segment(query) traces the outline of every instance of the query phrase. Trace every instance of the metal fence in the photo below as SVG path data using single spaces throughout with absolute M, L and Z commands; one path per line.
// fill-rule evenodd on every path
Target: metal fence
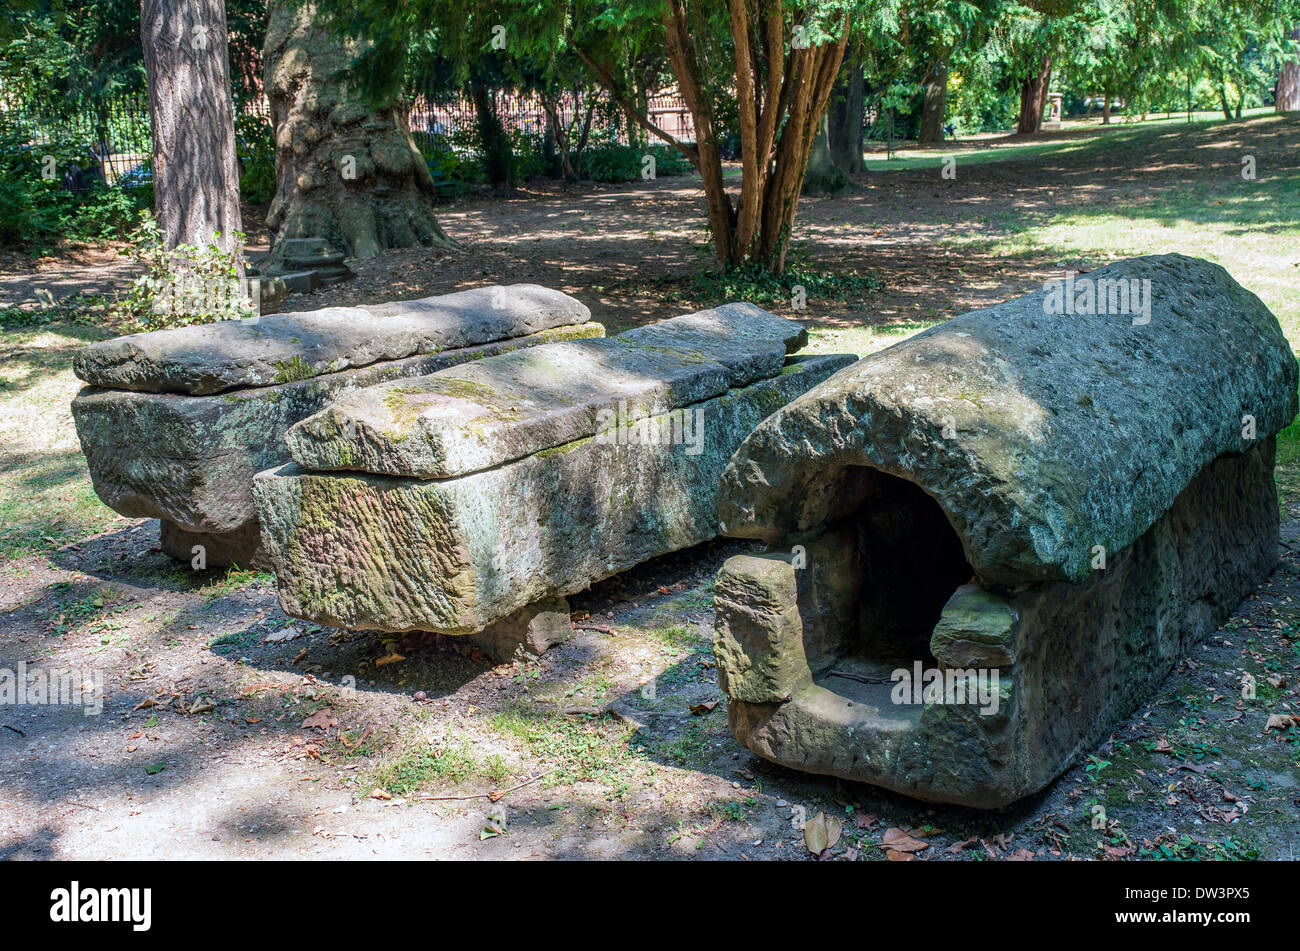
M 132 186 L 148 181 L 147 170 L 151 157 L 150 119 L 147 100 L 141 95 L 126 96 L 105 103 L 94 111 L 70 112 L 51 102 L 0 96 L 0 131 L 17 138 L 26 148 L 38 153 L 45 148 L 64 157 L 79 156 L 86 162 L 98 162 L 106 184 Z M 412 135 L 426 154 L 465 149 L 464 143 L 472 143 L 476 120 L 473 104 L 466 100 L 436 102 L 416 95 L 409 112 Z M 498 89 L 495 95 L 495 109 L 507 130 L 522 135 L 544 135 L 549 122 L 539 96 Z M 689 112 L 675 92 L 652 97 L 649 104 L 650 119 L 681 141 L 694 141 L 694 132 Z M 628 145 L 627 119 L 618 111 L 609 109 L 606 117 L 591 133 L 590 142 L 613 141 Z M 591 103 L 584 94 L 562 96 L 557 105 L 561 121 L 568 122 L 577 110 L 586 110 Z M 268 115 L 268 107 L 264 95 L 238 104 L 240 114 Z M 610 105 L 607 97 L 600 94 L 597 107 Z

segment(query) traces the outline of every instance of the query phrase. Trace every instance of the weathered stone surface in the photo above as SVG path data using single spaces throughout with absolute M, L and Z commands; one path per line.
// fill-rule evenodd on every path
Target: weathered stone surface
M 964 316 L 843 370 L 761 423 L 726 469 L 719 502 L 727 534 L 768 539 L 774 558 L 796 564 L 794 595 L 770 585 L 756 558 L 729 560 L 718 583 L 723 591 L 763 588 L 767 599 L 716 598 L 719 678 L 729 691 L 731 730 L 753 752 L 795 768 L 869 782 L 924 799 L 995 808 L 1042 788 L 1131 711 L 1200 637 L 1215 629 L 1267 575 L 1276 558 L 1278 515 L 1273 473 L 1276 434 L 1296 412 L 1296 362 L 1272 315 L 1217 266 L 1170 255 L 1123 262 L 1087 275 L 1091 280 L 1151 280 L 1150 323 L 1131 323 L 1130 315 L 1045 317 L 1041 293 Z M 780 631 L 784 657 L 795 657 L 792 634 L 799 630 L 807 671 L 790 664 L 754 695 L 745 691 L 770 653 L 761 638 L 733 636 L 737 628 Z M 914 670 L 962 684 L 966 673 L 986 677 L 981 698 L 920 696 L 894 682 L 896 673 Z
M 335 249 L 324 238 L 287 238 L 278 244 L 278 260 L 272 265 L 270 273 L 286 275 L 303 272 L 315 273 L 321 286 L 329 286 L 354 278 L 355 274 L 344 262 L 345 254 Z
M 706 541 L 717 534 L 716 492 L 721 471 L 739 443 L 761 419 L 851 361 L 851 356 L 796 357 L 780 374 L 686 408 L 699 422 L 699 438 L 689 445 L 626 443 L 589 437 L 456 479 L 426 480 L 368 474 L 309 472 L 293 465 L 257 474 L 253 491 L 285 612 L 342 627 L 390 631 L 424 630 L 450 634 L 471 634 L 547 596 L 569 594 L 650 558 Z
M 536 604 L 528 605 L 470 637 L 471 642 L 497 663 L 508 663 L 518 657 L 539 656 L 551 647 L 568 641 L 574 636 L 568 603 L 563 597 L 552 597 Z
M 718 658 L 719 684 L 731 698 L 752 703 L 780 703 L 790 699 L 793 693 L 811 682 L 811 674 L 804 651 L 801 620 L 798 612 L 796 572 L 790 555 L 775 554 L 767 556 L 739 555 L 729 560 L 718 576 L 713 590 L 718 619 L 714 653 Z
M 286 441 L 294 460 L 306 469 L 359 471 L 426 478 L 448 478 L 486 469 L 611 428 L 705 400 L 779 372 L 786 358 L 786 349 L 804 340 L 803 327 L 745 304 L 734 304 L 664 321 L 609 338 L 540 347 L 462 365 L 414 380 L 403 380 L 352 392 L 290 429 Z
M 944 667 L 998 668 L 998 710 L 983 715 L 975 704 L 896 704 L 891 682 L 866 684 L 825 672 L 796 692 L 788 703 L 729 700 L 729 723 L 738 740 L 761 756 L 801 770 L 867 782 L 922 799 L 995 809 L 1039 790 L 1107 736 L 1199 640 L 1216 629 L 1268 574 L 1277 558 L 1278 509 L 1272 476 L 1275 440 L 1270 436 L 1243 454 L 1223 456 L 1206 467 L 1147 532 L 1083 583 L 1039 582 L 999 593 L 961 586 L 943 608 L 930 650 Z M 833 659 L 833 667 L 884 681 L 902 661 L 878 662 L 850 650 Z M 719 650 L 720 680 L 747 667 Z M 799 605 L 805 629 L 819 622 Z M 719 628 L 731 608 L 719 602 Z
M 385 381 L 422 375 L 460 363 L 535 345 L 604 334 L 601 324 L 588 323 L 546 330 L 525 337 L 377 364 L 289 383 L 208 396 L 132 392 L 85 387 L 72 403 L 72 412 L 96 492 L 107 505 L 125 516 L 162 518 L 178 531 L 209 536 L 209 564 L 252 564 L 257 560 L 258 537 L 252 493 L 253 474 L 289 460 L 283 437 L 291 425 L 350 391 Z M 177 554 L 167 547 L 164 530 L 164 549 L 188 562 L 191 544 L 176 543 Z
M 335 308 L 184 327 L 120 337 L 85 347 L 74 356 L 74 373 L 88 384 L 116 389 L 206 395 L 243 387 L 266 387 L 386 361 L 474 346 L 588 321 L 589 309 L 568 295 L 535 285 L 520 284 L 479 288 L 420 300 Z
M 255 519 L 231 531 L 214 533 L 190 532 L 163 518 L 160 522 L 160 547 L 165 554 L 196 569 L 236 566 L 243 569 L 264 570 L 268 566 L 261 543 L 260 528 Z M 196 562 L 196 558 L 200 553 L 195 549 L 201 549 L 202 559 Z
M 775 539 L 827 523 L 843 497 L 845 469 L 862 465 L 912 481 L 937 501 L 963 541 L 969 562 L 983 581 L 1010 584 L 1031 580 L 1084 580 L 1098 544 L 1113 553 L 1132 543 L 1162 515 L 1197 472 L 1222 453 L 1242 451 L 1287 425 L 1296 414 L 1297 362 L 1272 313 L 1217 265 L 1176 254 L 1120 261 L 1082 276 L 1092 281 L 1151 280 L 1150 323 L 1134 324 L 1128 314 L 1045 315 L 1043 291 L 956 318 L 857 363 L 760 426 L 726 476 L 720 504 L 728 534 Z M 1245 416 L 1253 419 L 1253 437 L 1242 438 Z

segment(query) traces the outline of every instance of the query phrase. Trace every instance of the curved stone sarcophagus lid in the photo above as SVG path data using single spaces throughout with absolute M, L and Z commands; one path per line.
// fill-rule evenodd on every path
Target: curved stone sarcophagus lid
M 1083 580 L 1098 545 L 1111 553 L 1127 547 L 1165 513 L 1192 478 L 1218 456 L 1242 452 L 1291 423 L 1297 408 L 1297 361 L 1275 318 L 1265 305 L 1216 264 L 1179 254 L 1124 260 L 999 305 L 963 315 L 849 366 L 771 416 L 740 447 L 724 475 L 720 502 L 725 534 L 775 541 L 796 538 L 847 515 L 874 490 L 872 481 L 854 477 L 855 467 L 870 467 L 913 482 L 937 501 L 960 538 L 968 560 L 981 582 L 1007 585 L 1040 580 Z

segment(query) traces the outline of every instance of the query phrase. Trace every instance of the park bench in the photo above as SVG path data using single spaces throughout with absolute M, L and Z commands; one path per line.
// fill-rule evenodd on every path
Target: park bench
M 1296 416 L 1297 361 L 1273 314 L 1217 265 L 1175 254 L 1126 260 L 1001 305 L 963 315 L 862 360 L 763 421 L 741 447 L 724 474 L 719 503 L 725 534 L 766 541 L 768 552 L 729 558 L 715 582 L 715 652 L 733 734 L 754 753 L 796 769 L 871 783 L 923 799 L 992 809 L 1038 791 L 1146 698 L 1197 641 L 1217 628 L 1268 575 L 1278 556 L 1278 503 L 1273 479 L 1275 435 Z M 1129 288 L 1129 308 L 1098 305 L 1119 286 Z
M 568 295 L 534 285 L 520 284 L 475 289 L 418 300 L 283 314 L 129 335 L 91 345 L 75 355 L 74 371 L 87 385 L 73 401 L 72 412 L 95 490 L 106 505 L 126 516 L 160 518 L 162 550 L 197 567 L 237 564 L 242 567 L 260 566 L 260 537 L 252 495 L 253 474 L 289 459 L 283 437 L 290 426 L 352 390 L 388 380 L 415 376 L 489 356 L 554 341 L 604 336 L 603 326 L 589 321 L 589 309 Z
M 731 304 L 624 332 L 612 338 L 550 344 L 349 392 L 290 428 L 285 440 L 294 462 L 257 474 L 253 488 L 264 541 L 286 614 L 349 629 L 469 635 L 492 656 L 506 659 L 522 648 L 535 654 L 570 635 L 566 596 L 649 559 L 707 541 L 719 532 L 716 495 L 722 470 L 741 441 L 761 419 L 854 360 L 851 356 L 790 356 L 807 342 L 802 326 L 747 304 Z

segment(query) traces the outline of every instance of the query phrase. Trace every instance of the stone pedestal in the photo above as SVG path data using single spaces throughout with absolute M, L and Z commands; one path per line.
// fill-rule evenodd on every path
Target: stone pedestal
M 551 647 L 567 641 L 572 637 L 573 632 L 568 603 L 563 597 L 552 597 L 524 607 L 477 633 L 469 636 L 470 641 L 496 662 L 507 663 L 518 658 L 537 657 Z
M 320 286 L 329 286 L 354 278 L 355 274 L 344 262 L 345 254 L 335 249 L 324 238 L 296 238 L 283 240 L 271 254 L 275 262 L 270 269 L 270 273 L 280 275 L 290 275 L 300 272 L 316 272 Z

